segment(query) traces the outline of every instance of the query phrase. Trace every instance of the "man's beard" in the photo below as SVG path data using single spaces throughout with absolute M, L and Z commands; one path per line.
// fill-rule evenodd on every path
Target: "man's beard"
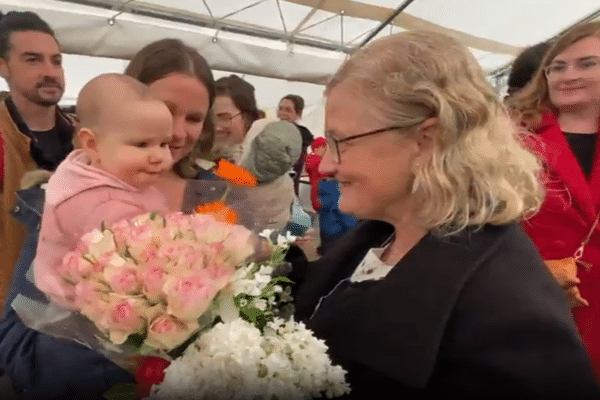
M 64 92 L 59 86 L 60 92 L 55 98 L 41 96 L 39 92 L 39 88 L 34 89 L 34 90 L 23 93 L 24 97 L 31 102 L 40 106 L 49 107 L 57 105 L 61 98 Z
M 23 93 L 24 97 L 31 102 L 40 106 L 47 107 L 55 106 L 59 102 L 62 97 L 64 93 L 64 86 L 54 79 L 55 78 L 45 77 L 43 81 L 39 82 L 33 90 Z M 45 87 L 52 87 L 58 90 L 59 92 L 56 98 L 50 97 L 44 97 L 40 94 L 40 90 Z

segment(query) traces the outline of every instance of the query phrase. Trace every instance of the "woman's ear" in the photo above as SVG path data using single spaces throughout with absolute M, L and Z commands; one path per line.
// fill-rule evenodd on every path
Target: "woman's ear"
M 99 162 L 99 158 L 98 143 L 96 136 L 89 128 L 83 128 L 79 130 L 77 135 L 79 147 L 86 151 L 93 163 Z
M 433 148 L 435 138 L 439 133 L 439 121 L 437 117 L 432 117 L 427 119 L 418 126 L 416 138 L 419 146 L 420 150 L 430 152 Z
M 439 124 L 437 118 L 429 118 L 419 125 L 418 126 L 414 139 L 416 143 L 416 152 L 413 164 L 414 171 L 418 170 L 422 166 L 426 164 L 433 152 L 435 138 L 439 131 Z

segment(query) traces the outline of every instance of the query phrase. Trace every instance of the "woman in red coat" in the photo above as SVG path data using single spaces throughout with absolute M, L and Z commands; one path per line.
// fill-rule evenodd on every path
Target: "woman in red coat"
M 545 167 L 546 198 L 539 212 L 522 224 L 537 246 L 547 264 L 565 289 L 584 344 L 593 364 L 597 377 L 600 377 L 600 227 L 597 222 L 600 210 L 600 145 L 598 138 L 600 114 L 600 22 L 579 25 L 562 35 L 549 50 L 531 84 L 511 100 L 509 104 L 519 110 L 524 121 L 535 133 L 530 141 L 543 160 Z

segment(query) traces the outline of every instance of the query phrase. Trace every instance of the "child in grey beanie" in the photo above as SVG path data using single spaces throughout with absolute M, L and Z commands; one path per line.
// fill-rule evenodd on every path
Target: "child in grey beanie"
M 300 156 L 302 149 L 302 141 L 300 133 L 297 127 L 292 123 L 285 121 L 274 121 L 266 124 L 262 130 L 252 141 L 249 146 L 249 151 L 245 157 L 241 162 L 241 166 L 247 169 L 256 177 L 260 184 L 270 183 L 288 172 L 297 161 Z
M 285 121 L 258 121 L 254 124 L 263 129 L 252 138 L 247 150 L 240 161 L 239 165 L 245 168 L 257 178 L 259 186 L 249 191 L 253 204 L 256 209 L 257 224 L 263 228 L 274 229 L 283 229 L 291 217 L 291 206 L 295 197 L 292 178 L 287 174 L 301 155 L 302 147 L 302 140 L 300 132 L 293 123 Z

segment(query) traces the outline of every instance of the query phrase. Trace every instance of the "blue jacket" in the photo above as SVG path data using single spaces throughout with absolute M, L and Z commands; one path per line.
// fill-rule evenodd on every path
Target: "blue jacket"
M 355 226 L 357 221 L 355 217 L 343 213 L 338 209 L 339 190 L 337 181 L 324 179 L 319 182 L 319 198 L 321 205 L 321 209 L 319 212 L 319 220 L 322 238 L 327 239 L 337 237 L 345 233 Z
M 35 256 L 44 200 L 44 191 L 37 187 L 17 192 L 18 201 L 13 213 L 14 217 L 26 226 L 27 233 L 18 263 L 15 267 L 8 292 L 6 313 L 0 321 L 0 367 L 4 369 L 11 380 L 18 399 L 103 399 L 103 394 L 115 384 L 123 382 L 134 382 L 134 377 L 102 355 L 75 342 L 58 339 L 29 328 L 23 323 L 10 305 L 18 294 L 43 302 L 47 301 L 44 296 L 27 277 L 28 270 Z

